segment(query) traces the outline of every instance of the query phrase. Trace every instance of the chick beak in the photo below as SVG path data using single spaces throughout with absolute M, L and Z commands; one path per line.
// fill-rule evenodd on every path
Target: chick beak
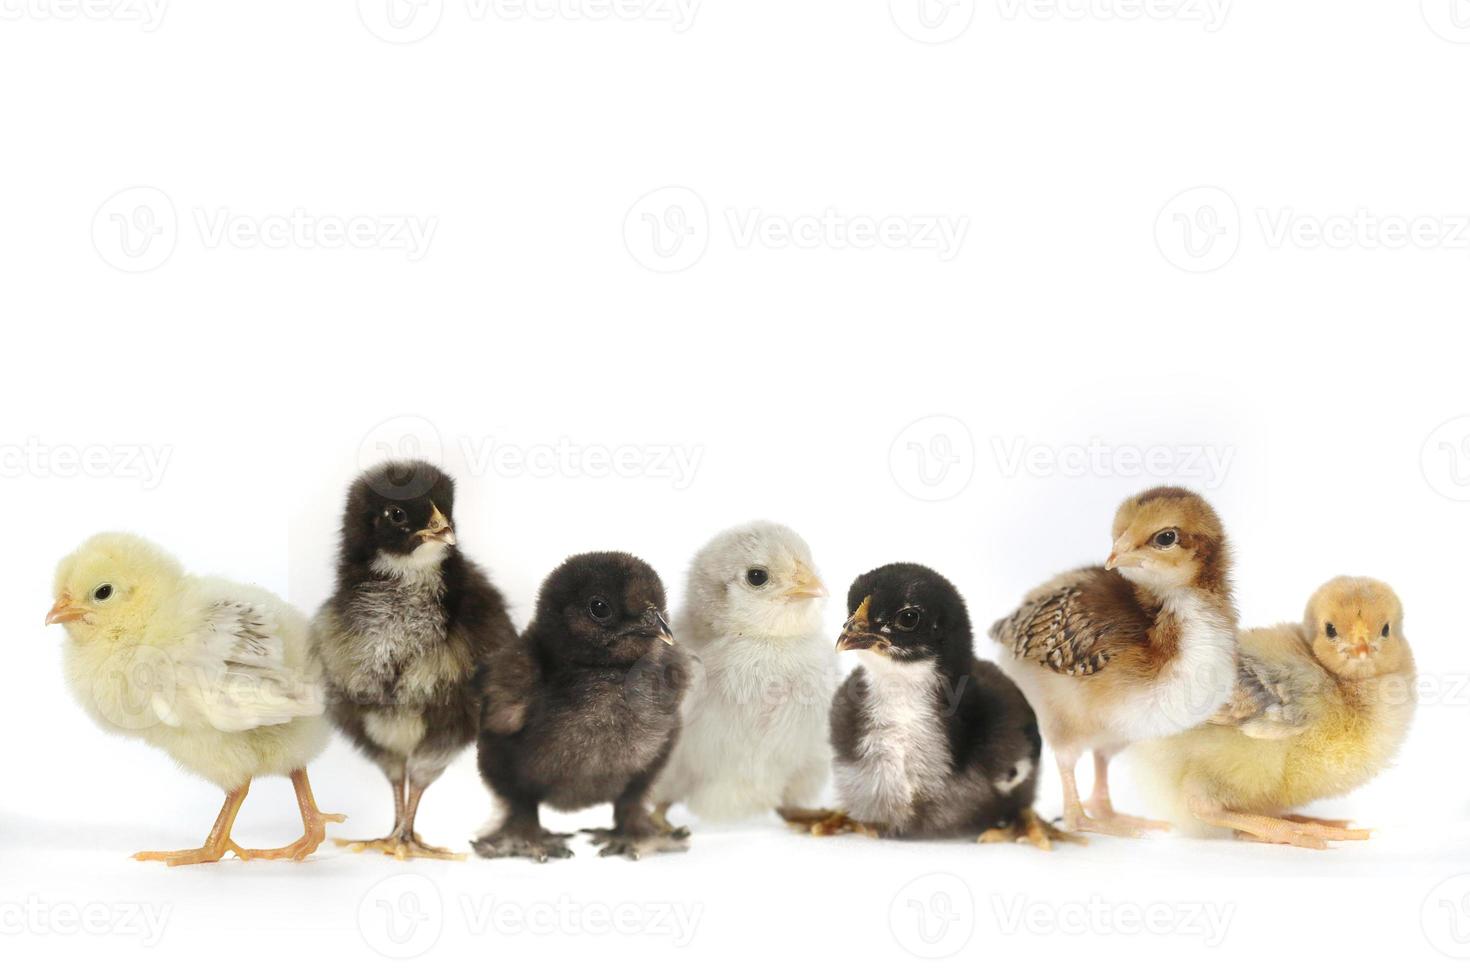
M 1114 544 L 1111 552 L 1104 565 L 1105 570 L 1113 570 L 1126 567 L 1137 567 L 1142 565 L 1142 559 L 1120 538 Z
M 47 614 L 45 622 L 47 626 L 78 621 L 85 617 L 85 611 L 72 605 L 72 597 L 68 594 L 63 593 Z
M 1367 658 L 1373 651 L 1368 631 L 1363 628 L 1359 627 L 1353 629 L 1351 638 L 1352 644 L 1350 651 L 1356 658 Z
M 655 636 L 667 645 L 674 646 L 675 642 L 670 626 L 660 611 L 655 607 L 649 607 L 644 617 L 645 626 L 651 636 Z
M 836 646 L 838 652 L 866 650 L 872 650 L 879 653 L 886 653 L 889 647 L 888 640 L 871 632 L 869 617 L 871 595 L 864 598 L 856 610 L 844 625 L 843 633 L 839 636 Z
M 431 504 L 432 510 L 428 527 L 417 533 L 426 541 L 438 541 L 449 546 L 457 545 L 457 539 L 449 522 L 439 510 L 436 505 Z
M 798 565 L 793 585 L 782 594 L 786 598 L 795 601 L 825 598 L 830 594 L 815 572 L 803 565 Z

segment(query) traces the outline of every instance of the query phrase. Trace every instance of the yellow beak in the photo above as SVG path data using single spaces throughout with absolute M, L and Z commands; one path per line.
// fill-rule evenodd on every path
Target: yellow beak
M 862 602 L 844 626 L 844 630 L 838 639 L 836 646 L 838 652 L 854 650 L 869 650 L 886 655 L 891 645 L 886 638 L 870 632 L 869 613 L 872 596 L 867 596 Z
M 419 532 L 419 536 L 426 540 L 436 540 L 448 545 L 452 546 L 457 544 L 457 539 L 449 522 L 439 510 L 436 505 L 431 504 L 432 510 L 428 527 L 424 530 Z
M 1135 553 L 1122 538 L 1114 542 L 1111 552 L 1104 565 L 1105 570 L 1112 570 L 1123 567 L 1137 567 L 1143 564 L 1142 558 Z
M 45 622 L 47 626 L 77 621 L 83 619 L 86 615 L 85 611 L 72 605 L 71 595 L 63 593 L 47 614 Z
M 794 600 L 817 599 L 828 597 L 829 593 L 825 586 L 815 572 L 803 565 L 798 565 L 793 585 L 783 593 L 783 597 Z

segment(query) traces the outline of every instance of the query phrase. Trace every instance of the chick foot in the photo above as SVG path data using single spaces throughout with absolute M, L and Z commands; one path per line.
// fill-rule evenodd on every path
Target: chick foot
M 688 850 L 690 833 L 689 828 L 675 827 L 668 832 L 634 833 L 618 829 L 589 829 L 584 831 L 591 843 L 600 847 L 599 856 L 604 857 L 620 856 L 635 861 L 646 855 L 669 852 L 683 852 Z
M 777 810 L 779 816 L 792 828 L 809 832 L 814 836 L 835 836 L 847 833 L 856 833 L 875 838 L 881 837 L 884 829 L 881 825 L 858 822 L 839 810 L 811 810 L 787 808 Z
M 1021 814 L 1018 820 L 1008 825 L 989 829 L 977 837 L 977 843 L 1017 843 L 1028 844 L 1044 851 L 1052 851 L 1054 842 L 1073 843 L 1085 846 L 1087 842 L 1085 838 L 1065 831 L 1042 819 L 1034 811 L 1027 809 Z
M 140 861 L 160 861 L 171 867 L 219 862 L 228 853 L 233 853 L 243 860 L 249 860 L 252 855 L 248 850 L 240 848 L 233 840 L 226 839 L 216 844 L 207 844 L 200 848 L 172 851 L 144 851 L 133 854 L 132 859 Z
M 1351 829 L 1353 821 L 1310 817 L 1305 815 L 1287 814 L 1281 818 L 1299 824 L 1323 826 L 1342 830 Z
M 409 832 L 391 835 L 387 837 L 367 840 L 347 840 L 339 839 L 334 842 L 356 853 L 372 851 L 403 861 L 420 858 L 442 860 L 464 860 L 467 855 L 450 849 L 427 845 L 416 833 Z
M 1147 819 L 1118 813 L 1110 809 L 1091 814 L 1081 809 L 1067 813 L 1061 821 L 1065 830 L 1072 833 L 1095 833 L 1120 837 L 1138 838 L 1146 836 L 1150 833 L 1169 831 L 1172 825 L 1167 822 Z
M 546 863 L 552 859 L 562 859 L 574 857 L 574 852 L 564 843 L 573 835 L 556 833 L 541 830 L 534 833 L 522 833 L 507 831 L 498 831 L 473 840 L 471 844 L 476 854 L 483 858 L 492 859 L 515 857 L 525 857 L 540 863 Z
M 1282 818 L 1232 811 L 1196 801 L 1190 806 L 1197 817 L 1209 824 L 1234 831 L 1237 838 L 1259 842 L 1286 845 L 1318 850 L 1325 850 L 1329 841 L 1368 840 L 1371 834 L 1369 830 L 1347 828 L 1299 818 Z

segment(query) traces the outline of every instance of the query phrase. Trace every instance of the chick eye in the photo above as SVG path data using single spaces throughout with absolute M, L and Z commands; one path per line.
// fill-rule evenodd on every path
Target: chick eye
M 401 507 L 389 507 L 385 512 L 385 516 L 395 525 L 403 525 L 407 520 L 407 514 Z
M 612 612 L 611 606 L 606 600 L 601 597 L 593 597 L 588 604 L 588 611 L 594 620 L 601 622 L 605 622 L 611 618 Z
M 918 627 L 921 619 L 921 615 L 920 611 L 911 607 L 900 611 L 895 620 L 895 623 L 899 629 L 906 631 L 912 631 Z
M 746 581 L 752 586 L 756 588 L 760 588 L 766 585 L 769 580 L 769 573 L 763 568 L 755 567 L 747 570 L 746 575 Z
M 1334 624 L 1329 622 L 1325 626 L 1325 633 L 1328 638 L 1335 638 L 1338 636 L 1338 632 Z
M 1167 529 L 1157 533 L 1152 539 L 1152 543 L 1155 548 L 1162 550 L 1173 547 L 1178 542 L 1178 532 L 1173 529 Z
M 1383 627 L 1381 631 L 1381 636 L 1384 638 L 1388 638 L 1390 634 L 1390 625 L 1386 623 Z
M 93 600 L 97 602 L 105 602 L 113 595 L 114 591 L 113 585 L 107 584 L 103 584 L 94 589 L 92 596 Z

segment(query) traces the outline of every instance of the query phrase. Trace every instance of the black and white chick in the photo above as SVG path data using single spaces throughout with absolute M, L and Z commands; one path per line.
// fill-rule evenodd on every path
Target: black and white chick
M 414 830 L 421 795 L 479 732 L 479 702 L 475 679 L 480 666 L 499 651 L 513 648 L 517 636 L 501 594 L 459 548 L 453 527 L 455 487 L 451 477 L 424 461 L 393 461 L 362 474 L 350 488 L 344 510 L 336 591 L 314 620 L 314 646 L 327 679 L 330 715 L 337 728 L 383 771 L 392 786 L 395 822 L 390 834 L 373 840 L 339 841 L 357 851 L 373 850 L 398 858 L 460 858 L 462 854 L 425 844 Z
M 609 802 L 613 803 L 613 828 L 590 832 L 602 855 L 636 859 L 651 852 L 686 849 L 687 830 L 659 827 L 649 811 L 650 790 L 669 759 L 680 730 L 680 705 L 689 680 L 685 655 L 676 648 L 667 620 L 664 588 L 656 572 L 644 562 L 626 553 L 606 552 L 573 556 L 552 572 L 542 585 L 534 619 L 515 648 L 499 652 L 482 674 L 483 716 L 477 751 L 481 775 L 505 811 L 499 826 L 472 842 L 476 852 L 486 858 L 521 856 L 541 861 L 571 856 L 566 835 L 549 833 L 540 822 L 540 804 L 569 812 Z
M 979 842 L 1018 841 L 1050 850 L 1053 841 L 1070 839 L 1033 813 L 1042 743 L 1035 715 L 1019 688 L 992 664 L 974 658 L 971 623 L 963 598 L 948 580 L 925 566 L 903 563 L 884 566 L 859 577 L 848 590 L 848 616 L 837 649 L 856 651 L 860 664 L 835 695 L 831 723 L 839 810 L 786 814 L 792 823 L 823 835 L 853 830 L 874 836 L 908 838 L 975 837 Z

